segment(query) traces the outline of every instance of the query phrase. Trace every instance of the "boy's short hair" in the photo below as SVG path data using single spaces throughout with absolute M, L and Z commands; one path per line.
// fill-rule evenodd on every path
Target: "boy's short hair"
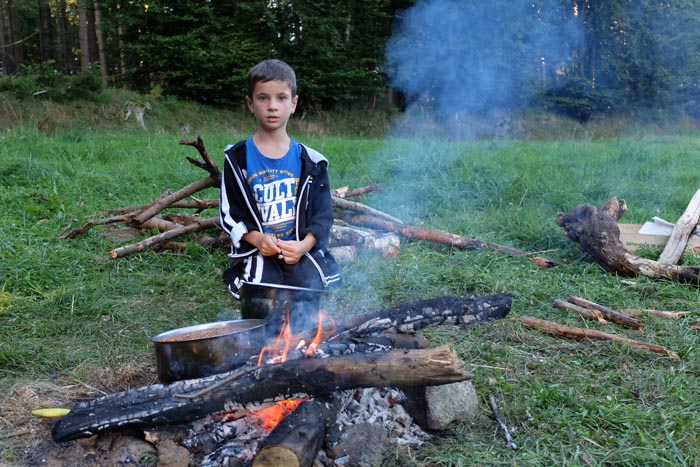
M 289 65 L 282 61 L 275 59 L 269 59 L 258 63 L 249 70 L 247 77 L 247 95 L 252 99 L 255 86 L 258 82 L 265 82 L 277 80 L 287 82 L 291 90 L 292 97 L 296 96 L 297 91 L 296 78 L 295 72 Z

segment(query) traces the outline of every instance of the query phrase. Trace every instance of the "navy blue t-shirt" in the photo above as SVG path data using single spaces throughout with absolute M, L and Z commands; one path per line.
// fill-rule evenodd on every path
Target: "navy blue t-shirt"
M 250 137 L 246 142 L 247 170 L 247 181 L 253 192 L 259 210 L 262 216 L 263 232 L 282 240 L 288 240 L 295 239 L 296 208 L 295 204 L 301 172 L 301 147 L 296 141 L 291 140 L 290 149 L 283 157 L 276 159 L 267 157 L 261 153 L 253 141 Z

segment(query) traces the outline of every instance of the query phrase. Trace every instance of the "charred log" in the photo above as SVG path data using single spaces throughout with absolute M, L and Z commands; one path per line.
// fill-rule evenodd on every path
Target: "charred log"
M 460 358 L 449 345 L 438 348 L 383 352 L 368 354 L 355 354 L 344 357 L 310 358 L 263 366 L 243 371 L 239 376 L 195 399 L 180 396 L 198 392 L 231 375 L 223 374 L 212 377 L 177 382 L 170 385 L 154 385 L 109 395 L 79 404 L 53 426 L 52 435 L 54 440 L 60 442 L 91 436 L 98 433 L 189 422 L 205 415 L 255 402 L 261 402 L 283 398 L 298 398 L 327 395 L 343 389 L 384 386 L 403 387 L 426 386 L 466 380 L 471 377 Z
M 299 467 L 310 467 L 322 446 L 327 432 L 335 423 L 340 406 L 340 401 L 332 397 L 315 399 L 302 402 L 293 412 L 281 421 L 258 447 L 258 452 L 253 461 L 252 467 L 276 467 L 280 466 Z

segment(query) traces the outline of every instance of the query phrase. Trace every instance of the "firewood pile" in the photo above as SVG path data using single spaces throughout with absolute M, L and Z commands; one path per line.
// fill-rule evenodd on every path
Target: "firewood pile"
M 313 334 L 288 335 L 284 362 L 276 353 L 257 365 L 258 349 L 252 349 L 249 363 L 229 372 L 167 384 L 155 384 L 79 403 L 53 426 L 52 434 L 55 441 L 62 442 L 109 434 L 143 432 L 146 439 L 177 438 L 195 464 L 211 467 L 238 466 L 303 466 L 378 465 L 393 445 L 418 446 L 429 438 L 428 431 L 443 430 L 459 415 L 457 407 L 474 405 L 474 392 L 469 381 L 472 375 L 450 345 L 433 348 L 415 332 L 428 326 L 475 324 L 504 317 L 510 312 L 512 297 L 506 293 L 482 297 L 444 297 L 415 301 L 351 317 L 339 322 L 325 323 Z M 280 346 L 277 338 L 268 347 Z M 270 425 L 270 417 L 280 419 Z
M 90 219 L 80 227 L 71 229 L 72 221 L 58 236 L 63 239 L 71 239 L 86 233 L 96 226 L 113 227 L 103 233 L 109 238 L 134 240 L 147 232 L 158 231 L 156 235 L 114 249 L 109 252 L 109 258 L 116 259 L 149 249 L 162 250 L 180 250 L 186 248 L 187 242 L 180 239 L 193 237 L 196 243 L 217 248 L 230 246 L 229 239 L 222 236 L 218 216 L 200 217 L 205 210 L 218 208 L 219 199 L 203 199 L 196 196 L 199 192 L 212 188 L 219 189 L 221 184 L 221 171 L 209 155 L 202 140 L 200 136 L 195 140 L 181 140 L 179 144 L 196 148 L 202 160 L 186 157 L 190 163 L 206 171 L 208 175 L 177 190 L 165 189 L 157 199 L 145 204 L 120 207 L 105 211 L 106 217 Z M 384 257 L 392 257 L 398 255 L 401 238 L 434 242 L 461 250 L 490 249 L 511 255 L 525 256 L 540 267 L 551 267 L 557 264 L 552 260 L 508 246 L 466 237 L 447 232 L 407 225 L 397 218 L 352 199 L 379 190 L 378 184 L 352 189 L 345 187 L 333 190 L 332 195 L 336 221 L 331 234 L 331 252 L 340 263 L 354 260 L 361 251 L 374 251 Z

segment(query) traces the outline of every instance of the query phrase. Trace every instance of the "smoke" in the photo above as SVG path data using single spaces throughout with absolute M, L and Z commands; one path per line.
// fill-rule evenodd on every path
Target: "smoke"
M 443 129 L 467 131 L 465 120 L 473 116 L 487 117 L 522 107 L 528 104 L 536 91 L 546 85 L 546 70 L 565 60 L 566 44 L 570 45 L 577 37 L 575 25 L 554 26 L 556 22 L 548 21 L 547 14 L 556 14 L 556 11 L 543 11 L 534 1 L 510 0 L 469 1 L 459 0 L 431 0 L 420 2 L 411 8 L 400 13 L 393 35 L 386 48 L 387 70 L 393 86 L 406 94 L 409 104 L 402 122 L 418 119 Z

